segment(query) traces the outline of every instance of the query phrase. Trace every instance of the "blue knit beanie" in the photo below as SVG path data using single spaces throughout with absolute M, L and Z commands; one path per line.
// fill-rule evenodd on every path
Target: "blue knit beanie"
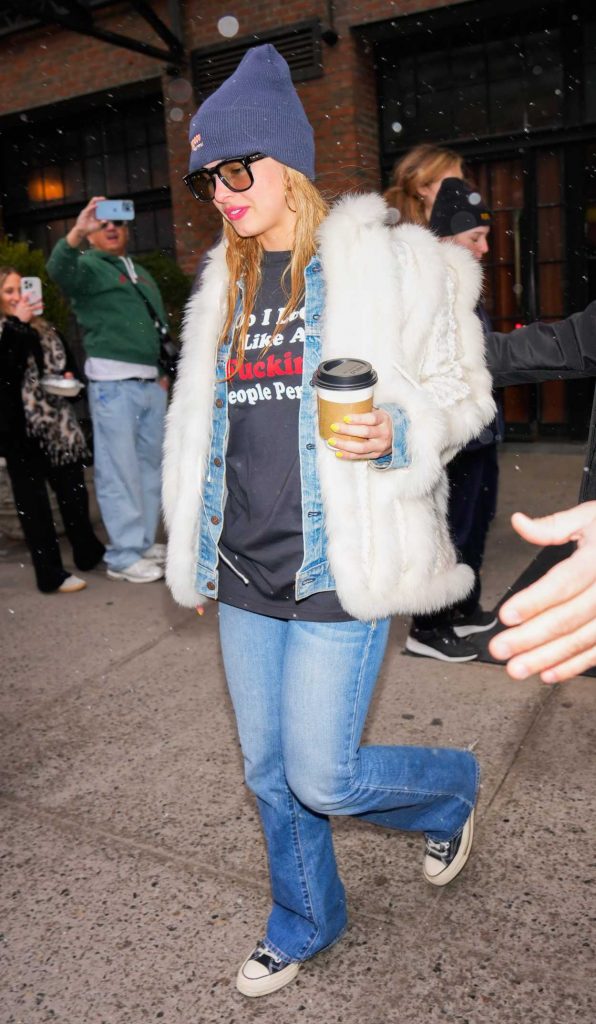
M 314 179 L 314 144 L 313 131 L 293 84 L 287 63 L 271 43 L 249 49 L 234 73 L 200 106 L 190 123 L 189 135 L 191 150 L 189 172 L 194 171 L 213 161 L 246 156 L 259 152 L 301 172 L 310 179 Z

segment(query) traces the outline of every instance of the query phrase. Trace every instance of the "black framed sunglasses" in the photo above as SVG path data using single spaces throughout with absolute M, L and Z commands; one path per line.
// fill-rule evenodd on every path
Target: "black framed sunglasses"
M 212 201 L 215 195 L 216 183 L 216 177 L 233 192 L 244 192 L 251 188 L 254 182 L 251 166 L 252 163 L 265 158 L 266 154 L 256 153 L 245 157 L 228 159 L 221 161 L 212 168 L 202 168 L 185 175 L 183 179 L 195 199 L 204 203 Z
M 113 220 L 112 219 L 102 222 L 102 230 L 105 230 L 110 224 L 117 228 L 124 226 L 127 222 L 123 220 L 117 219 L 119 220 Z

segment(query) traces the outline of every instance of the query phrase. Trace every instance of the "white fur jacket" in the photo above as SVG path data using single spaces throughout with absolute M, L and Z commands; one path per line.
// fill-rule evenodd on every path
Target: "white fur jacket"
M 467 251 L 451 243 L 440 243 L 427 229 L 410 225 L 387 227 L 385 202 L 377 195 L 345 196 L 335 205 L 319 231 L 319 251 L 326 290 L 321 359 L 351 355 L 369 360 L 378 373 L 374 404 L 396 403 L 408 416 L 407 445 L 410 463 L 406 468 L 380 470 L 365 462 L 343 462 L 332 457 L 323 442 L 318 442 L 318 469 L 324 508 L 328 559 L 340 602 L 349 614 L 364 620 L 399 613 L 427 612 L 456 602 L 472 589 L 472 570 L 457 562 L 446 522 L 447 494 L 445 463 L 493 418 L 495 410 L 491 394 L 491 379 L 485 367 L 482 326 L 474 312 L 482 281 L 479 266 Z M 216 350 L 224 311 L 227 277 L 223 242 L 211 252 L 199 291 L 191 297 L 186 312 L 179 372 L 167 420 L 164 455 L 163 502 L 169 536 L 166 577 L 175 599 L 186 607 L 205 603 L 196 583 L 202 489 L 210 449 Z

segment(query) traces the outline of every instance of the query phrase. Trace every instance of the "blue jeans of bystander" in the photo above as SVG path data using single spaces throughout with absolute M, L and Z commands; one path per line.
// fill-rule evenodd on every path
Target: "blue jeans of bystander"
M 103 521 L 110 538 L 105 558 L 110 569 L 123 570 L 139 559 L 154 542 L 160 513 L 161 459 L 167 392 L 155 381 L 124 380 L 120 381 L 91 381 L 89 385 L 89 401 L 93 426 L 95 490 Z

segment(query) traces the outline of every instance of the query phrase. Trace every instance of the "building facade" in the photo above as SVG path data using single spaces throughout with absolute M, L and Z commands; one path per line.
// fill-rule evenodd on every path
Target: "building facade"
M 137 211 L 133 242 L 136 253 L 162 248 L 192 275 L 203 251 L 218 236 L 218 217 L 192 200 L 182 181 L 188 160 L 187 123 L 197 104 L 231 72 L 249 46 L 270 40 L 286 57 L 316 136 L 318 183 L 331 197 L 350 189 L 378 189 L 386 186 L 394 161 L 416 143 L 426 140 L 458 149 L 495 215 L 486 270 L 487 304 L 499 330 L 538 318 L 558 319 L 596 299 L 596 9 L 590 0 L 466 0 L 457 4 L 435 0 L 288 0 L 283 5 L 241 0 L 231 9 L 219 0 L 153 0 L 149 8 L 160 21 L 145 20 L 129 3 L 90 0 L 75 21 L 26 20 L 18 3 L 0 15 L 0 194 L 2 231 L 48 251 L 90 195 L 133 196 Z M 550 434 L 580 439 L 586 435 L 592 389 L 588 383 L 554 383 L 506 390 L 508 431 L 519 438 Z M 176 48 L 160 24 L 181 42 Z

